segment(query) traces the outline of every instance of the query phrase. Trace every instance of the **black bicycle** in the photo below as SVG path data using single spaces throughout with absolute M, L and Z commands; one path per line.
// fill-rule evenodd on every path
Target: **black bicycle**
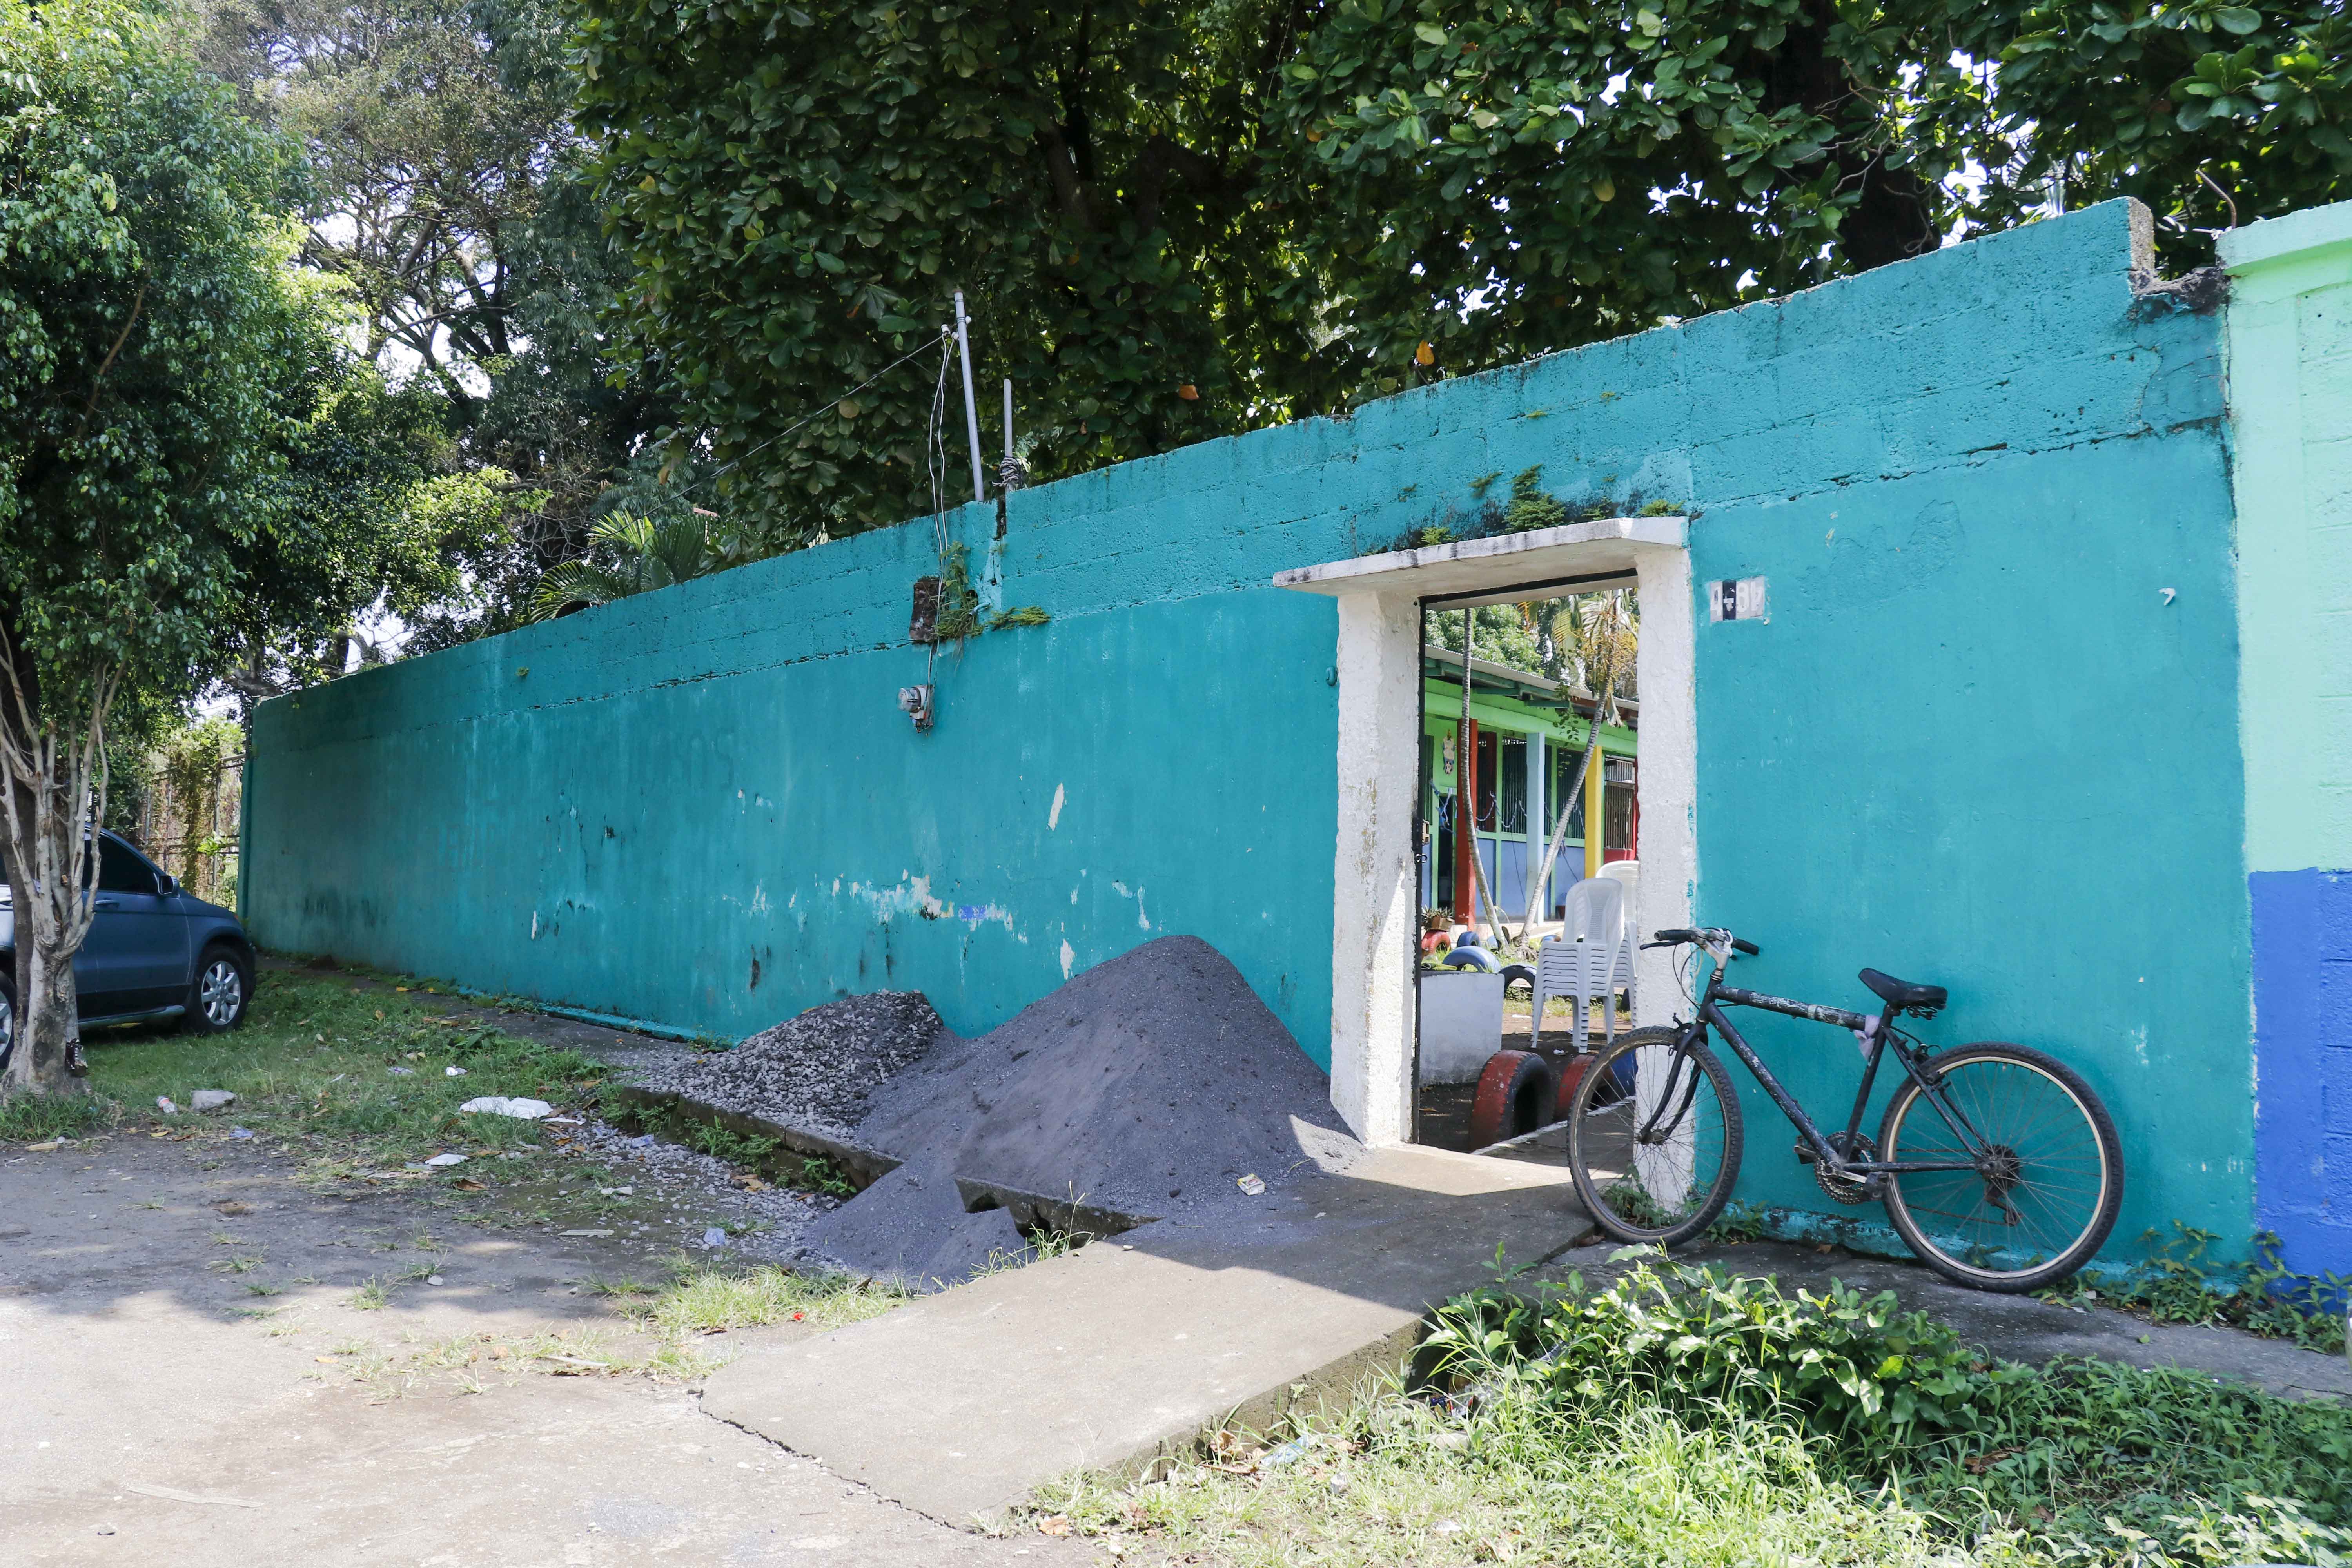
M 1569 1161 L 1580 1195 L 1603 1230 L 1623 1241 L 1671 1247 L 1701 1235 L 1729 1203 L 1744 1151 L 1740 1104 L 1727 1071 L 1706 1040 L 1717 1030 L 1800 1132 L 1797 1159 L 1812 1165 L 1821 1190 L 1842 1205 L 1881 1201 L 1902 1239 L 1938 1273 L 1965 1285 L 1995 1291 L 2029 1291 L 2066 1277 L 2093 1257 L 2115 1225 L 2125 1176 L 2114 1121 L 2079 1074 L 2042 1051 L 1999 1041 L 1963 1045 L 1937 1054 L 1895 1026 L 1898 1016 L 1931 1017 L 1947 1004 L 1948 991 L 1862 969 L 1859 978 L 1885 1005 L 1876 1016 L 1780 998 L 1723 984 L 1730 957 L 1760 950 L 1723 929 L 1659 931 L 1652 946 L 1693 945 L 1713 961 L 1706 985 L 1690 1022 L 1633 1030 L 1604 1049 L 1580 1077 L 1568 1113 Z M 1752 1007 L 1852 1030 L 1867 1062 L 1844 1130 L 1822 1133 L 1726 1016 L 1726 1005 Z M 1884 1113 L 1875 1142 L 1860 1131 L 1873 1084 L 1890 1047 L 1906 1077 Z

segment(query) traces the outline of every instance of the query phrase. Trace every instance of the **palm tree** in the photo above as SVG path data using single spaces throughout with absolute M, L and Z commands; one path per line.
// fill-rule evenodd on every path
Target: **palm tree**
M 531 603 L 534 618 L 551 618 L 744 564 L 765 554 L 739 533 L 712 531 L 707 524 L 711 514 L 698 510 L 659 521 L 642 516 L 616 513 L 601 520 L 589 533 L 589 556 L 555 566 L 543 575 Z

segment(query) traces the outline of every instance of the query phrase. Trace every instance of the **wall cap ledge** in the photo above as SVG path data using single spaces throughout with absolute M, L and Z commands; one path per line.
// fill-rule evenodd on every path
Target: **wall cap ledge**
M 1632 574 L 1640 556 L 1652 550 L 1685 550 L 1688 521 L 1684 515 L 1607 519 L 1337 561 L 1279 572 L 1272 578 L 1273 586 L 1334 596 L 1361 592 L 1408 593 L 1424 596 L 1503 588 L 1545 579 L 1613 573 Z
M 2232 276 L 2318 248 L 2352 241 L 2352 200 L 2304 210 L 2248 225 L 2221 235 L 2216 247 L 2222 265 Z

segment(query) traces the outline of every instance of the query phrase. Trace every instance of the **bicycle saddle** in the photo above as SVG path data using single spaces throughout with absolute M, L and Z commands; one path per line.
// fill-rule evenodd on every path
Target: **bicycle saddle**
M 1895 978 L 1872 968 L 1864 968 L 1859 972 L 1859 980 L 1884 1000 L 1899 1007 L 1920 1007 L 1939 1008 L 1947 1005 L 1948 990 L 1941 986 L 1915 984 Z

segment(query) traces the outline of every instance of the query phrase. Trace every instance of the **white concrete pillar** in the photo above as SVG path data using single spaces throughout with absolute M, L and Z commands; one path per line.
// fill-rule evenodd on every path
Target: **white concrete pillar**
M 1540 920 L 1549 915 L 1549 900 L 1533 883 L 1551 826 L 1548 814 L 1549 760 L 1546 735 L 1538 729 L 1527 736 L 1526 834 L 1527 839 L 1528 920 Z
M 1339 598 L 1338 816 L 1333 944 L 1331 1101 L 1359 1138 L 1374 1146 L 1409 1139 L 1412 1122 L 1412 1013 L 1411 956 L 1417 935 L 1412 831 L 1420 738 L 1419 600 L 1413 594 L 1361 592 Z
M 1636 672 L 1640 701 L 1638 787 L 1641 829 L 1638 916 L 1643 942 L 1654 930 L 1688 926 L 1692 921 L 1696 869 L 1696 798 L 1695 613 L 1690 560 L 1683 549 L 1651 547 L 1636 552 L 1640 616 Z M 1670 1024 L 1680 1001 L 1671 949 L 1636 953 L 1636 1025 Z M 1588 824 L 1588 831 L 1602 831 L 1601 825 Z

